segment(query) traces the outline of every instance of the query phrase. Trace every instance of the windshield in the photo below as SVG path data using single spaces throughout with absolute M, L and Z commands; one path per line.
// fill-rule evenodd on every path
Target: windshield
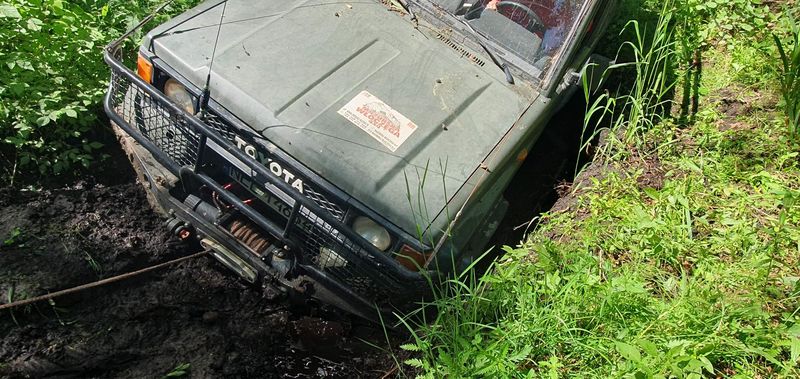
M 489 43 L 509 52 L 514 56 L 504 55 L 504 59 L 541 80 L 559 55 L 570 31 L 576 24 L 582 7 L 588 0 L 433 0 L 436 4 L 470 24 L 473 28 L 487 39 Z

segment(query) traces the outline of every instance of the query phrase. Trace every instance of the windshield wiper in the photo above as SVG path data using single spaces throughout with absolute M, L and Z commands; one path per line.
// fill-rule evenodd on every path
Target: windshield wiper
M 474 29 L 467 21 L 459 18 L 455 18 L 458 20 L 468 28 L 472 34 L 476 37 L 476 41 L 483 49 L 490 58 L 494 64 L 500 68 L 504 72 L 506 80 L 509 84 L 515 84 L 514 80 L 508 65 L 506 62 L 500 60 L 489 48 L 484 41 L 485 37 Z M 412 11 L 409 6 L 409 0 L 394 0 L 393 2 L 399 3 L 404 10 L 410 15 L 412 21 L 417 21 L 416 15 Z M 471 9 L 466 12 L 469 13 L 473 11 Z
M 398 3 L 403 9 L 403 10 L 409 14 L 411 20 L 416 22 L 417 18 L 415 14 L 410 8 L 409 4 L 407 0 L 395 0 L 394 2 Z
M 476 42 L 480 45 L 490 58 L 494 64 L 498 66 L 505 74 L 506 80 L 509 84 L 515 84 L 512 74 L 507 63 L 501 60 L 491 51 L 484 41 L 487 38 L 477 31 L 465 20 L 458 18 L 457 19 L 469 29 L 472 34 L 476 37 Z

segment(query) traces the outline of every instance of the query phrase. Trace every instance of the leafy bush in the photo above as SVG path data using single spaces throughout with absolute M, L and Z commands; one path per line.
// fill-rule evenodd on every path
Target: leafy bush
M 0 160 L 7 171 L 2 175 L 13 177 L 18 168 L 41 173 L 60 173 L 76 165 L 88 166 L 102 144 L 93 140 L 102 114 L 101 102 L 108 77 L 108 70 L 102 59 L 102 48 L 112 39 L 134 24 L 160 1 L 150 0 L 131 1 L 87 0 L 68 1 L 60 0 L 7 0 L 0 2 L 0 112 Z M 179 1 L 169 10 L 176 12 L 197 1 Z
M 726 43 L 742 43 L 741 36 L 752 36 L 762 32 L 775 20 L 775 15 L 767 5 L 757 0 L 680 0 L 683 2 L 681 11 L 686 13 L 695 19 L 697 28 L 700 34 L 699 36 L 702 41 L 715 40 L 722 40 Z

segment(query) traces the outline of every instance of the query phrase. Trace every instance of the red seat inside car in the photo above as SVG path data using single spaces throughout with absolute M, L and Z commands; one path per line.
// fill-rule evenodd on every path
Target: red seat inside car
M 572 19 L 572 15 L 570 9 L 567 4 L 570 0 L 511 0 L 498 2 L 498 11 L 507 17 L 524 26 L 529 22 L 527 13 L 519 7 L 512 5 L 513 2 L 528 8 L 536 14 L 541 20 L 545 29 L 556 27 L 563 23 L 564 21 Z M 484 5 L 490 4 L 491 0 L 481 0 Z

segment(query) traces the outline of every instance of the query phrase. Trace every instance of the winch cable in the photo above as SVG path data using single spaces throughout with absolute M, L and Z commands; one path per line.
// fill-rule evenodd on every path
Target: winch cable
M 9 309 L 59 297 L 65 295 L 74 293 L 100 286 L 116 282 L 172 265 L 203 256 L 210 252 L 207 250 L 186 256 L 131 272 L 93 282 L 67 289 L 31 298 L 4 304 L 0 304 L 0 310 Z

